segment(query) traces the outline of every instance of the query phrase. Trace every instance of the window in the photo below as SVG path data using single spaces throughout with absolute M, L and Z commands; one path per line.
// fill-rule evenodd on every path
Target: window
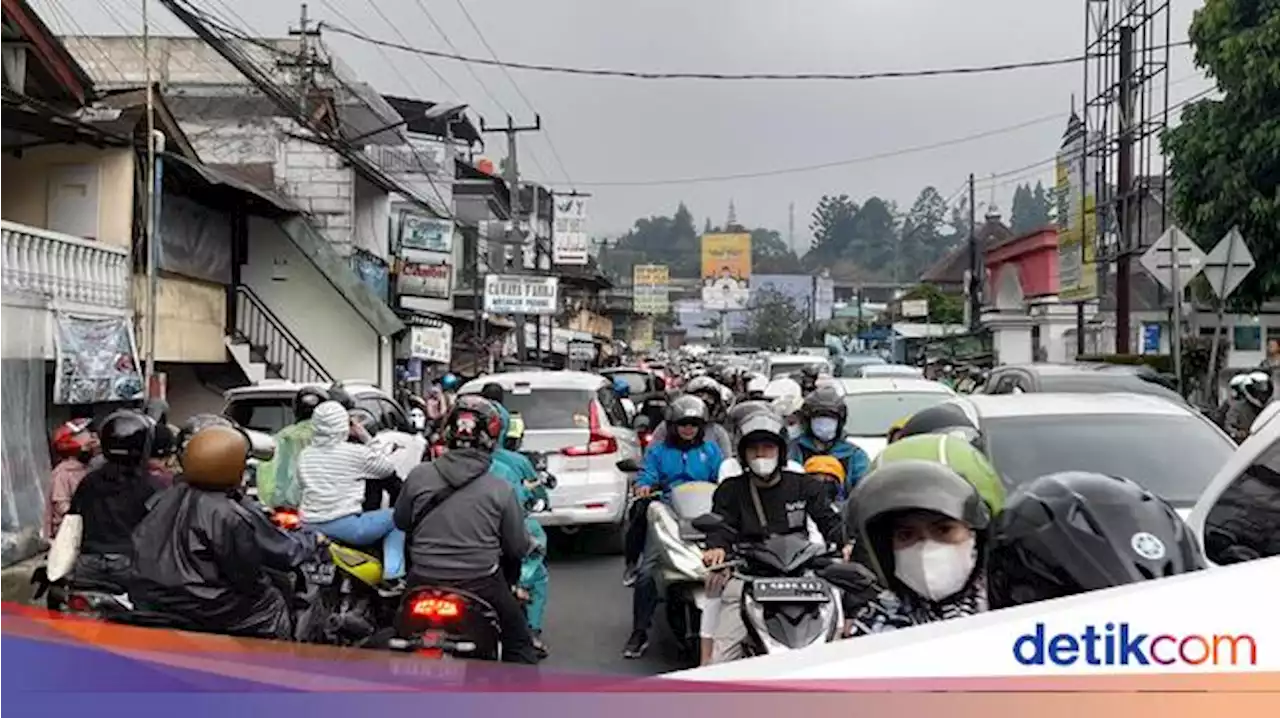
M 381 408 L 380 421 L 384 428 L 388 428 L 405 433 L 413 433 L 413 429 L 408 420 L 407 416 L 399 405 L 386 398 L 377 398 L 377 404 Z
M 599 388 L 598 393 L 599 402 L 603 407 L 606 415 L 611 425 L 619 427 L 625 427 L 630 426 L 625 408 L 610 386 Z
M 1209 560 L 1220 565 L 1280 556 L 1280 442 L 1276 442 L 1260 455 L 1241 475 L 1234 480 L 1218 498 L 1206 517 L 1204 532 L 1204 549 Z
M 1017 376 L 1010 372 L 999 376 L 989 393 L 994 394 L 1012 394 L 1017 382 Z
M 1189 506 L 1195 502 L 1215 474 L 1228 461 L 1236 446 L 1208 423 L 1197 416 L 1160 414 L 1080 414 L 1051 416 L 1017 416 L 983 419 L 981 427 L 992 463 L 1012 486 L 1049 474 L 1066 471 L 1085 471 L 1129 478 L 1176 505 Z
M 951 398 L 950 394 L 942 392 L 888 392 L 846 395 L 844 401 L 849 413 L 845 428 L 845 435 L 857 437 L 884 437 L 893 423 L 926 408 L 936 405 Z
M 520 414 L 528 431 L 548 430 L 589 429 L 589 406 L 596 396 L 587 389 L 543 389 L 539 388 L 523 393 L 508 392 L 504 403 L 510 412 Z
M 224 415 L 243 427 L 273 435 L 285 427 L 294 423 L 294 415 L 292 407 L 292 396 L 287 397 L 275 397 L 239 398 L 232 401 L 224 411 Z
M 1236 326 L 1233 330 L 1233 345 L 1235 350 L 1244 351 L 1257 351 L 1262 349 L 1261 331 L 1261 327 L 1257 326 Z
M 611 381 L 620 379 L 627 384 L 632 395 L 637 396 L 646 393 L 650 390 L 650 383 L 653 377 L 649 374 L 645 372 L 631 371 L 617 371 L 608 373 L 607 378 Z

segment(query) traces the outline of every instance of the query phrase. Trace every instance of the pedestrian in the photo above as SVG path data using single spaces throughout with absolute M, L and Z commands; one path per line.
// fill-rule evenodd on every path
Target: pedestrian
M 70 508 L 72 497 L 89 469 L 90 462 L 97 455 L 99 447 L 97 436 L 90 430 L 90 418 L 72 419 L 59 427 L 53 433 L 52 449 L 57 461 L 51 476 L 49 497 L 46 506 L 44 531 L 47 539 L 53 541 L 64 517 Z

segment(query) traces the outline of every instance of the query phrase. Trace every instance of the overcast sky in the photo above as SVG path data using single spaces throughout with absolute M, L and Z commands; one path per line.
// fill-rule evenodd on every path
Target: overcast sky
M 808 244 L 809 214 L 823 193 L 846 193 L 859 200 L 877 194 L 908 206 L 922 187 L 932 185 L 950 199 L 972 171 L 981 179 L 1054 156 L 1073 97 L 1083 90 L 1079 64 L 981 75 L 851 82 L 761 82 L 651 81 L 566 76 L 511 70 L 516 82 L 543 117 L 543 136 L 522 135 L 522 173 L 561 188 L 570 186 L 547 144 L 553 141 L 576 188 L 594 193 L 590 222 L 593 235 L 618 234 L 639 217 L 669 212 L 683 199 L 697 218 L 722 222 L 732 198 L 740 223 L 787 231 L 789 203 L 795 202 L 797 243 Z M 462 1 L 501 59 L 551 64 L 667 71 L 860 72 L 994 64 L 1081 55 L 1084 43 L 1084 0 L 522 0 L 372 0 L 415 47 L 450 49 L 425 15 L 428 11 L 462 54 L 484 56 L 487 52 L 459 6 Z M 446 100 L 455 97 L 419 57 L 329 33 L 324 40 L 343 61 L 383 92 Z M 140 0 L 32 0 L 56 32 L 106 34 L 140 33 Z M 461 63 L 432 59 L 431 64 L 478 113 L 497 123 L 508 109 L 520 122 L 532 121 L 532 113 L 498 67 L 474 68 L 488 94 Z M 606 186 L 597 183 L 664 180 L 767 171 L 879 154 L 1015 125 L 1056 112 L 1063 116 L 995 136 L 938 149 L 807 172 L 725 181 L 647 186 Z M 288 0 L 203 0 L 201 8 L 264 36 L 283 36 L 296 21 L 299 5 Z M 401 41 L 368 0 L 311 0 L 310 14 L 382 39 Z M 1174 102 L 1208 86 L 1192 65 L 1190 48 L 1174 48 L 1170 72 Z M 1173 39 L 1182 40 L 1198 0 L 1172 0 Z M 159 34 L 188 34 L 175 18 L 151 0 Z M 996 203 L 1006 216 L 1017 176 L 997 181 Z M 1025 179 L 1052 182 L 1051 165 L 1025 172 Z M 979 205 L 990 200 L 989 182 L 980 183 Z

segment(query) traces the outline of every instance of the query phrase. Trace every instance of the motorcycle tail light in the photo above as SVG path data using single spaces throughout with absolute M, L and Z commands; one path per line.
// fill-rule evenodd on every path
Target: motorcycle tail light
M 433 622 L 450 621 L 460 618 L 463 613 L 463 606 L 461 602 L 451 597 L 429 596 L 422 596 L 412 600 L 410 607 L 410 613 L 415 617 L 425 619 Z
M 276 510 L 272 516 L 272 522 L 278 527 L 287 530 L 295 530 L 301 527 L 302 522 L 300 516 L 296 511 L 288 510 Z
M 77 612 L 87 612 L 91 610 L 91 605 L 88 599 L 81 595 L 75 594 L 69 596 L 66 602 L 67 607 L 70 611 Z

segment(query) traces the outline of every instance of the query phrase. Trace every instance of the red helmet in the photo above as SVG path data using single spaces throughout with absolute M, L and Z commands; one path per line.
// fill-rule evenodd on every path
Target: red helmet
M 93 443 L 95 438 L 89 429 L 90 419 L 84 418 L 69 421 L 61 425 L 53 432 L 52 441 L 52 447 L 56 455 L 60 458 L 67 458 L 77 456 L 89 449 Z

